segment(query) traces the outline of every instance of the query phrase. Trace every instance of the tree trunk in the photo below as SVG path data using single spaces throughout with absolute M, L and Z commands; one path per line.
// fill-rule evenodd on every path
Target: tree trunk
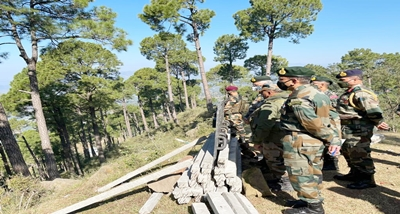
M 152 112 L 152 115 L 154 124 L 154 128 L 157 129 L 159 128 L 159 125 L 156 117 L 156 113 L 153 106 L 152 100 L 153 99 L 149 98 L 149 102 L 150 108 Z
M 271 74 L 272 61 L 273 45 L 273 40 L 275 40 L 271 37 L 270 36 L 268 43 L 268 52 L 267 56 L 266 71 L 266 76 L 270 76 Z
M 169 99 L 169 103 L 168 105 L 172 112 L 172 115 L 174 123 L 178 124 L 178 123 L 175 106 L 173 97 L 172 86 L 170 72 L 169 66 L 168 55 L 166 55 L 165 58 L 165 62 L 167 77 L 168 95 Z
M 107 130 L 107 127 L 108 121 L 107 117 L 105 117 L 101 108 L 100 109 L 100 113 L 103 127 L 105 135 L 107 140 L 107 144 L 108 148 L 111 148 L 112 144 L 111 139 L 111 137 Z
M 8 161 L 6 154 L 3 148 L 3 146 L 0 142 L 0 152 L 1 158 L 3 162 L 4 167 L 8 176 L 12 176 L 13 174 L 13 172 L 12 172 L 9 164 Z M 0 176 L 1 178 L 1 174 Z
M 89 149 L 91 156 L 91 157 L 98 156 L 98 155 L 94 149 L 93 142 L 93 140 L 90 132 L 90 128 L 88 126 L 88 135 L 90 150 Z
M 97 124 L 96 116 L 94 107 L 90 106 L 89 109 L 93 129 L 93 133 L 95 137 L 95 139 L 98 155 L 99 160 L 100 164 L 104 163 L 106 161 L 105 158 L 103 148 L 101 142 L 101 138 L 98 125 Z
M 22 154 L 17 142 L 12 132 L 6 113 L 1 103 L 0 104 L 0 140 L 8 157 L 8 158 L 13 169 L 16 174 L 21 174 L 24 176 L 29 176 L 31 175 Z
M 147 123 L 143 109 L 142 103 L 139 96 L 138 95 L 138 99 L 140 114 L 141 114 L 142 120 L 144 126 L 145 132 L 149 132 L 148 124 Z
M 84 155 L 85 158 L 88 159 L 91 157 L 89 152 L 89 148 L 88 144 L 85 130 L 83 121 L 82 119 L 78 119 L 80 120 L 80 124 L 81 128 L 82 136 L 79 134 L 80 139 L 82 143 Z
M 183 91 L 185 95 L 185 99 L 186 109 L 190 109 L 189 101 L 189 97 L 187 93 L 186 79 L 185 72 L 184 73 L 182 68 L 181 73 L 182 79 Z
M 127 110 L 126 101 L 124 97 L 122 100 L 123 111 L 126 128 L 128 133 L 128 137 L 131 138 L 133 137 L 131 126 L 127 112 Z
M 70 142 L 69 137 L 63 116 L 60 108 L 54 105 L 52 105 L 52 112 L 56 127 L 56 129 L 59 134 L 60 139 L 62 147 L 62 154 L 64 161 L 66 161 L 65 165 L 68 172 L 69 171 L 70 172 L 73 168 L 72 154 Z
M 168 121 L 167 114 L 168 114 L 166 110 L 165 105 L 162 105 L 163 115 L 164 122 L 167 123 Z
M 36 164 L 36 165 L 38 169 L 40 178 L 44 180 L 47 180 L 48 179 L 48 175 L 45 172 L 42 167 L 42 165 L 39 161 L 29 145 L 29 144 L 24 136 L 22 135 L 21 137 L 23 138 L 26 148 L 27 148 Z
M 137 118 L 136 113 L 131 113 L 133 114 L 133 118 L 135 125 L 136 128 L 138 133 L 141 134 L 142 132 L 141 127 L 140 129 L 139 123 Z
M 230 59 L 229 66 L 230 78 L 229 76 L 230 80 L 230 83 L 232 86 L 234 77 L 233 68 L 233 64 L 232 66 L 233 63 Z
M 190 109 L 189 100 L 187 90 L 186 79 L 185 74 L 182 68 L 181 71 L 182 81 L 184 93 L 185 99 L 186 109 Z
M 30 60 L 28 67 L 28 74 L 30 82 L 31 93 L 32 105 L 35 113 L 35 117 L 39 134 L 41 141 L 41 145 L 43 153 L 45 158 L 46 168 L 50 180 L 61 177 L 58 171 L 56 162 L 53 150 L 51 146 L 50 138 L 48 132 L 47 126 L 44 115 L 40 96 L 39 92 L 39 88 L 36 73 L 36 60 Z
M 197 30 L 197 24 L 194 22 L 192 22 L 194 39 L 197 55 L 198 56 L 200 75 L 202 80 L 203 88 L 205 96 L 207 107 L 208 111 L 211 112 L 213 111 L 213 107 L 211 94 L 209 88 L 205 72 L 204 63 L 201 49 L 199 37 L 199 34 Z
M 70 172 L 73 168 L 73 164 L 70 155 L 71 154 L 69 150 L 70 150 L 69 147 L 66 142 L 63 134 L 61 129 L 57 124 L 57 132 L 58 132 L 61 143 L 62 149 L 61 155 L 65 166 L 66 171 Z
M 163 104 L 165 105 L 165 110 L 166 108 L 167 114 L 168 116 L 170 121 L 173 121 L 172 114 L 171 116 L 170 108 L 169 108 L 167 103 Z
M 75 168 L 77 175 L 84 175 L 84 173 L 81 167 L 81 165 L 82 165 L 79 157 L 79 153 L 75 142 L 74 145 L 74 150 L 73 159 L 75 164 Z

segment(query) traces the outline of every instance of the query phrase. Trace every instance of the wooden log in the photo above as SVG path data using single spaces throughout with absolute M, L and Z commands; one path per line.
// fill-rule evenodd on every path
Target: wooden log
M 141 208 L 139 211 L 139 214 L 150 214 L 157 204 L 164 194 L 162 193 L 160 193 L 154 192 Z
M 212 209 L 213 213 L 218 214 L 234 214 L 234 212 L 230 206 L 220 193 L 214 192 L 210 192 L 206 194 L 206 197 L 209 204 Z
M 155 160 L 150 163 L 143 166 L 131 172 L 112 182 L 98 189 L 97 192 L 103 192 L 108 190 L 122 183 L 147 170 L 163 162 L 180 153 L 190 148 L 191 148 L 197 144 L 199 139 L 196 139 L 190 143 L 183 146 L 159 158 Z
M 123 193 L 136 187 L 147 183 L 148 181 L 153 180 L 170 173 L 189 166 L 192 164 L 192 160 L 185 160 L 187 161 L 180 162 L 174 165 L 170 166 L 148 175 L 144 176 L 133 181 L 128 183 L 125 183 L 107 191 L 92 197 L 85 200 L 69 206 L 53 213 L 54 214 L 60 214 L 71 213 L 88 206 L 102 201 L 113 197 Z
M 191 204 L 193 214 L 211 214 L 207 207 L 205 203 L 192 203 L 192 206 Z
M 225 192 L 221 194 L 236 214 L 244 214 L 248 212 L 243 208 L 242 204 L 238 201 L 237 197 L 232 193 Z
M 239 193 L 233 193 L 238 200 L 239 202 L 245 210 L 246 210 L 247 214 L 259 214 L 259 213 L 247 198 L 243 195 Z

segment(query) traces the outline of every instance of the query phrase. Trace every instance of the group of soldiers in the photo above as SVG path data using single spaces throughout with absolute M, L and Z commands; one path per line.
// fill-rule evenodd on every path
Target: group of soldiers
M 323 177 L 322 170 L 338 170 L 338 156 L 342 153 L 351 171 L 345 175 L 335 175 L 334 179 L 346 181 L 350 181 L 346 188 L 355 189 L 362 189 L 376 187 L 374 177 L 375 169 L 371 154 L 370 146 L 374 128 L 381 130 L 388 130 L 389 126 L 383 120 L 382 112 L 376 95 L 362 85 L 363 74 L 361 70 L 356 69 L 343 71 L 337 74 L 338 85 L 345 90 L 340 97 L 327 88 L 334 83 L 328 78 L 316 76 L 312 70 L 304 67 L 286 67 L 275 71 L 279 79 L 275 85 L 268 76 L 254 77 L 251 81 L 255 89 L 259 91 L 259 95 L 251 104 L 247 114 L 241 114 L 236 110 L 242 102 L 236 86 L 227 86 L 226 91 L 230 94 L 224 110 L 226 119 L 231 123 L 232 127 L 237 133 L 243 154 L 251 155 L 249 151 L 248 142 L 244 140 L 245 133 L 244 124 L 249 124 L 252 132 L 249 141 L 254 145 L 254 149 L 262 152 L 267 165 L 273 176 L 272 182 L 279 182 L 283 175 L 287 172 L 291 185 L 298 195 L 299 200 L 288 200 L 284 206 L 292 207 L 284 211 L 285 214 L 324 213 L 321 194 Z

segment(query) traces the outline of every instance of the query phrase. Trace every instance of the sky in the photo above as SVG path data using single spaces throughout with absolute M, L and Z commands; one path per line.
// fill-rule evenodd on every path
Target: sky
M 399 39 L 400 31 L 400 15 L 398 11 L 400 0 L 322 0 L 323 8 L 314 24 L 314 32 L 304 39 L 300 39 L 300 44 L 294 44 L 285 39 L 274 39 L 273 55 L 279 55 L 287 59 L 290 66 L 303 66 L 307 64 L 313 64 L 325 66 L 342 61 L 341 57 L 356 48 L 368 48 L 377 53 L 393 53 L 400 52 L 400 43 Z M 126 79 L 139 69 L 145 67 L 154 67 L 154 63 L 148 60 L 140 54 L 139 45 L 144 38 L 153 36 L 156 32 L 152 31 L 149 26 L 142 22 L 138 17 L 145 5 L 150 3 L 150 0 L 96 0 L 91 6 L 107 6 L 117 13 L 116 26 L 125 30 L 128 34 L 128 38 L 132 40 L 134 44 L 128 48 L 127 52 L 116 53 L 119 59 L 123 64 L 120 68 L 121 76 Z M 213 61 L 214 56 L 213 47 L 216 40 L 224 34 L 240 34 L 234 24 L 233 14 L 251 6 L 247 0 L 207 0 L 198 7 L 207 8 L 215 11 L 216 15 L 211 21 L 210 27 L 200 39 L 203 55 L 206 59 L 205 64 L 206 72 L 219 63 Z M 8 92 L 12 78 L 26 66 L 15 45 L 1 45 L 0 52 L 9 52 L 9 58 L 0 64 L 0 94 Z M 257 55 L 267 54 L 267 40 L 256 43 L 249 41 L 249 48 L 247 52 L 247 58 Z M 195 51 L 194 44 L 188 42 L 188 48 Z M 234 63 L 238 65 L 243 65 L 243 60 Z M 28 51 L 29 43 L 25 43 Z M 40 46 L 46 46 L 43 42 Z

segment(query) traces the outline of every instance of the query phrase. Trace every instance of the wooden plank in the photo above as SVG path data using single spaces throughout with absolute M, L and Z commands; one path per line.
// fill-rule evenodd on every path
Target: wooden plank
M 187 161 L 180 162 L 174 165 L 170 166 L 148 175 L 144 176 L 133 181 L 128 183 L 125 183 L 107 191 L 92 197 L 85 200 L 69 206 L 53 213 L 54 214 L 60 214 L 71 213 L 88 206 L 102 201 L 113 197 L 123 193 L 136 187 L 147 183 L 148 181 L 153 180 L 170 173 L 180 169 L 188 167 L 192 164 L 192 160 L 185 160 Z
M 192 203 L 192 206 L 191 204 L 193 214 L 211 214 L 207 207 L 205 203 Z
M 139 211 L 139 214 L 150 214 L 157 204 L 164 194 L 162 193 L 154 192 L 141 208 Z
M 246 210 L 247 214 L 259 214 L 259 213 L 247 198 L 243 195 L 239 193 L 233 193 L 238 200 L 239 202 L 245 210 Z
M 199 139 L 197 139 L 163 156 L 155 160 L 150 163 L 143 166 L 131 172 L 112 182 L 98 189 L 97 192 L 103 192 L 108 190 L 122 183 L 147 170 L 163 162 L 180 153 L 196 145 Z
M 231 207 L 235 213 L 236 214 L 243 214 L 247 213 L 241 204 L 233 193 L 223 192 L 222 195 L 227 202 Z
M 235 214 L 234 212 L 230 206 L 220 193 L 216 192 L 210 192 L 206 194 L 206 197 L 208 202 L 211 207 L 214 214 Z

